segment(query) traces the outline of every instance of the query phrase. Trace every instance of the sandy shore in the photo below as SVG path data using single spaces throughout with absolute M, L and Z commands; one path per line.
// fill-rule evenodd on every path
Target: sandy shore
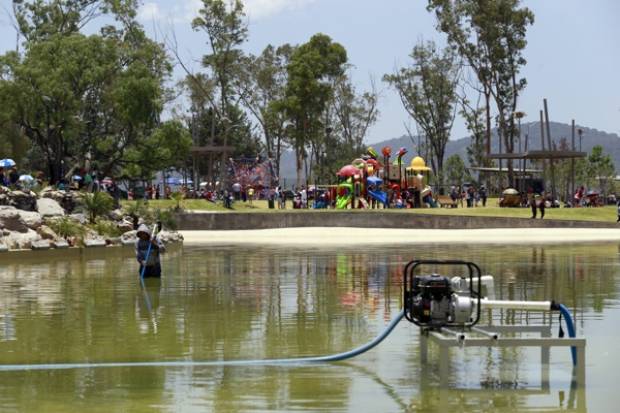
M 440 243 L 453 244 L 457 243 L 500 244 L 563 243 L 588 242 L 601 242 L 620 241 L 620 229 L 547 228 L 443 230 L 348 228 L 313 228 L 298 228 L 234 231 L 182 231 L 186 245 L 217 245 L 244 244 L 314 246 L 392 244 L 423 244 Z

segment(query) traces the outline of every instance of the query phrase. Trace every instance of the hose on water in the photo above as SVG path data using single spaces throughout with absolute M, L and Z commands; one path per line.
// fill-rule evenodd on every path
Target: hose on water
M 346 352 L 322 356 L 278 359 L 254 360 L 192 361 L 172 361 L 130 362 L 74 363 L 18 365 L 0 365 L 0 371 L 34 371 L 83 369 L 106 368 L 147 367 L 203 367 L 226 366 L 262 366 L 293 365 L 313 363 L 321 363 L 347 360 L 362 354 L 372 349 L 382 342 L 394 329 L 404 316 L 404 309 L 393 318 L 386 328 L 377 336 L 371 341 L 361 346 Z
M 570 338 L 576 338 L 574 323 L 570 312 L 567 307 L 562 304 L 557 304 L 557 308 L 560 312 L 565 321 L 567 327 L 568 333 Z M 571 352 L 573 364 L 575 367 L 577 364 L 577 359 L 576 346 L 571 346 Z

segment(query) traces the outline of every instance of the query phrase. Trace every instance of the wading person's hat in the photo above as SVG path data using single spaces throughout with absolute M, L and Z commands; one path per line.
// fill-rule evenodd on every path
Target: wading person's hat
M 150 237 L 150 233 L 149 228 L 144 224 L 142 224 L 138 227 L 136 235 L 140 237 L 140 233 L 144 233 Z

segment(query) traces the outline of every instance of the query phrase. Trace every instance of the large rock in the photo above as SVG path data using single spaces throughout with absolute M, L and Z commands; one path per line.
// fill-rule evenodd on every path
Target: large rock
M 0 229 L 6 229 L 10 231 L 27 232 L 28 226 L 21 216 L 19 211 L 15 208 L 10 206 L 0 206 Z
M 79 213 L 73 213 L 75 214 L 70 214 L 69 217 L 70 219 L 83 225 L 88 223 L 88 219 L 85 214 Z
M 123 220 L 123 221 L 117 223 L 117 228 L 123 233 L 129 232 L 133 230 L 133 223 L 128 221 Z
M 66 240 L 62 239 L 58 239 L 51 242 L 52 247 L 53 247 L 57 249 L 65 249 L 69 248 L 69 244 Z
M 50 241 L 46 240 L 39 240 L 41 241 L 36 241 L 32 243 L 31 248 L 34 250 L 47 250 L 51 248 L 51 246 Z
M 108 218 L 113 221 L 122 221 L 124 217 L 124 213 L 123 213 L 122 209 L 116 209 L 108 213 Z
M 84 240 L 84 245 L 86 248 L 103 247 L 107 246 L 107 243 L 105 239 L 101 238 L 89 238 Z
M 183 237 L 180 233 L 173 231 L 165 231 L 165 230 L 160 232 L 158 236 L 162 243 L 167 244 L 178 243 L 184 241 Z
M 137 232 L 134 230 L 126 232 L 121 235 L 121 243 L 124 245 L 135 245 L 135 244 L 137 240 Z
M 63 208 L 66 213 L 72 213 L 80 201 L 82 197 L 81 193 L 77 191 L 63 191 L 57 190 L 52 187 L 46 187 L 41 193 L 41 198 L 53 199 L 55 201 Z
M 45 225 L 43 225 L 37 229 L 38 234 L 40 235 L 42 239 L 47 240 L 53 241 L 59 238 L 57 234 L 49 227 Z
M 41 198 L 37 200 L 37 207 L 38 211 L 44 218 L 48 218 L 61 216 L 65 216 L 65 211 L 57 201 L 51 198 Z
M 122 237 L 106 237 L 106 241 L 107 245 L 115 246 L 122 245 L 121 238 Z
M 22 219 L 26 224 L 30 228 L 35 230 L 39 228 L 43 224 L 42 215 L 37 212 L 26 211 L 18 210 L 18 212 Z
M 7 194 L 8 200 L 9 205 L 21 210 L 28 211 L 37 211 L 37 197 L 35 193 L 31 191 L 22 191 L 18 190 L 16 191 L 12 191 Z
M 4 241 L 0 239 L 0 253 L 5 252 L 6 252 L 10 249 L 8 247 L 4 242 Z
M 31 249 L 33 244 L 42 239 L 40 237 L 34 230 L 28 229 L 26 232 L 12 232 L 7 236 L 4 237 L 4 241 L 8 248 L 13 250 L 20 249 Z

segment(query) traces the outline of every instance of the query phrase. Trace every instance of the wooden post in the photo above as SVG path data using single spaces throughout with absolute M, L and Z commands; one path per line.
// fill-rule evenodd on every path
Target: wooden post
M 553 151 L 552 138 L 551 140 L 549 119 L 547 99 L 546 98 L 543 100 L 544 104 L 545 120 L 546 123 L 547 139 L 550 151 Z M 550 158 L 551 174 L 551 179 L 552 201 L 555 201 L 556 197 L 556 184 L 555 179 L 554 160 Z
M 542 110 L 540 110 L 540 127 L 541 147 L 541 151 L 545 151 L 545 141 L 544 143 L 545 138 L 544 119 L 544 115 Z M 543 159 L 542 162 L 543 176 L 543 180 L 545 180 L 545 178 L 547 167 L 547 163 L 545 159 Z
M 571 191 L 569 195 L 569 200 L 572 206 L 573 197 L 575 192 L 575 158 L 571 158 Z M 571 141 L 571 150 L 575 152 L 575 121 L 573 118 L 572 122 Z

